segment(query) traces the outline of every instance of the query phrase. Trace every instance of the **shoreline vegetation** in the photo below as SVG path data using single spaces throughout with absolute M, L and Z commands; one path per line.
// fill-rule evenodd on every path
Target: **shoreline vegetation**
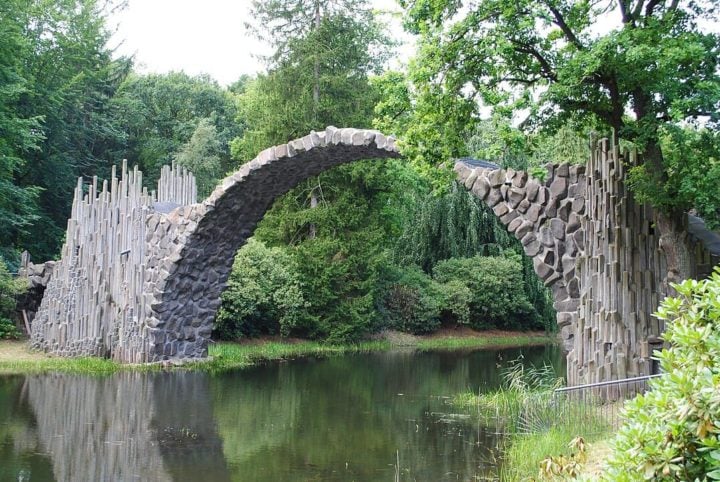
M 190 370 L 201 370 L 216 373 L 245 368 L 264 361 L 283 360 L 309 356 L 321 357 L 395 349 L 436 350 L 450 350 L 492 348 L 505 348 L 557 343 L 556 335 L 542 332 L 528 332 L 456 330 L 451 329 L 429 336 L 423 337 L 394 332 L 387 332 L 370 340 L 352 344 L 335 344 L 295 339 L 269 338 L 250 339 L 239 342 L 226 342 L 212 343 L 209 348 L 209 359 L 201 361 L 194 361 L 178 364 L 172 362 L 126 365 L 109 360 L 95 357 L 69 358 L 52 357 L 29 349 L 26 340 L 0 340 L 0 375 L 49 373 L 53 372 L 104 375 L 122 371 L 155 371 L 181 369 Z
M 457 394 L 450 402 L 453 406 L 476 409 L 476 415 L 497 431 L 507 435 L 499 477 L 500 481 L 541 480 L 564 480 L 584 476 L 598 476 L 601 472 L 601 464 L 607 454 L 615 420 L 608 417 L 609 410 L 584 399 L 566 399 L 554 397 L 554 390 L 563 385 L 563 379 L 550 367 L 525 367 L 521 364 L 512 363 L 503 376 L 504 382 L 501 388 L 485 393 L 468 392 Z

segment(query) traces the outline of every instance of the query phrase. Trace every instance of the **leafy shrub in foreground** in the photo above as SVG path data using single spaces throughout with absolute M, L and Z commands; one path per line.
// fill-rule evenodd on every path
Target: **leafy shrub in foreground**
M 701 281 L 688 280 L 675 287 L 678 297 L 664 299 L 656 315 L 667 323 L 667 330 L 662 337 L 672 345 L 658 354 L 664 374 L 652 382 L 652 391 L 627 403 L 624 414 L 625 422 L 616 439 L 606 478 L 619 481 L 649 480 L 670 481 L 720 480 L 720 266 L 709 279 Z

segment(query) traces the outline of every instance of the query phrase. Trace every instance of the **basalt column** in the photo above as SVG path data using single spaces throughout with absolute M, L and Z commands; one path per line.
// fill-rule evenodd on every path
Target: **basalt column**
M 663 323 L 652 315 L 663 297 L 662 282 L 665 263 L 652 222 L 653 214 L 651 207 L 636 202 L 625 185 L 626 163 L 634 163 L 634 153 L 621 154 L 604 139 L 593 145 L 591 158 L 586 166 L 549 165 L 546 182 L 530 179 L 525 172 L 477 167 L 459 161 L 455 168 L 461 182 L 490 206 L 501 221 L 522 243 L 525 253 L 533 259 L 536 274 L 552 289 L 559 328 L 567 354 L 569 384 L 574 385 L 650 374 L 652 349 L 660 346 L 659 337 L 664 329 Z

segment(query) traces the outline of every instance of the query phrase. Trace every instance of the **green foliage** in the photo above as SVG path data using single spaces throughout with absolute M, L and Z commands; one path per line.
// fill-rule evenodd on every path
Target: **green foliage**
M 11 338 L 18 338 L 20 333 L 16 328 L 15 324 L 11 319 L 15 313 L 16 301 L 17 297 L 24 292 L 25 288 L 24 283 L 20 280 L 15 280 L 9 272 L 4 262 L 0 258 L 0 339 Z
M 720 97 L 720 78 L 718 67 L 720 36 L 700 29 L 697 24 L 717 20 L 718 10 L 713 2 L 578 2 L 566 0 L 539 2 L 528 0 L 488 0 L 467 3 L 459 0 L 405 0 L 407 29 L 420 35 L 417 59 L 410 65 L 409 76 L 413 114 L 404 121 L 405 152 L 413 158 L 434 165 L 468 153 L 467 140 L 482 127 L 481 118 L 488 115 L 519 126 L 525 134 L 554 133 L 565 125 L 579 132 L 591 127 L 634 143 L 643 153 L 645 185 L 654 185 L 643 191 L 649 200 L 664 210 L 675 212 L 693 205 L 704 212 L 716 212 L 715 198 L 710 207 L 703 190 L 677 189 L 684 177 L 678 175 L 676 160 L 666 162 L 667 148 L 660 149 L 664 127 L 696 124 L 702 118 L 711 120 L 706 127 L 716 132 Z M 701 151 L 694 151 L 693 177 L 700 177 L 713 167 Z M 614 27 L 601 34 L 595 26 L 600 22 Z M 571 153 L 558 153 L 564 158 L 574 158 L 575 147 Z M 674 143 L 683 152 L 688 144 Z M 707 175 L 702 179 L 711 182 L 713 178 Z
M 668 174 L 666 181 L 659 184 L 657 178 L 644 164 L 630 169 L 629 182 L 639 200 L 649 202 L 665 210 L 678 206 L 684 211 L 694 208 L 712 230 L 720 226 L 720 185 L 717 181 L 720 177 L 720 132 L 705 128 L 697 129 L 688 126 L 681 128 L 673 126 L 668 126 L 662 129 L 661 143 Z
M 129 75 L 121 85 L 110 103 L 116 115 L 115 121 L 123 126 L 124 136 L 115 148 L 114 159 L 126 158 L 137 164 L 144 173 L 147 182 L 152 186 L 157 180 L 161 166 L 170 164 L 176 156 L 188 165 L 192 165 L 198 176 L 200 195 L 209 192 L 220 177 L 234 166 L 230 159 L 229 141 L 241 133 L 242 125 L 236 121 L 237 111 L 235 94 L 219 86 L 216 81 L 205 75 L 190 76 L 182 72 L 172 72 L 167 74 Z M 209 158 L 204 164 L 205 155 Z
M 430 272 L 437 262 L 452 257 L 469 257 L 477 255 L 496 255 L 511 244 L 510 236 L 489 208 L 479 199 L 454 181 L 449 192 L 440 196 L 427 195 L 413 206 L 413 210 L 406 215 L 403 233 L 397 241 L 396 249 L 400 264 L 413 263 L 419 265 L 425 272 Z
M 384 313 L 388 327 L 401 331 L 416 334 L 422 334 L 434 331 L 439 327 L 441 302 L 440 288 L 430 277 L 417 267 L 412 266 L 405 269 L 399 270 L 397 278 L 388 288 L 383 300 Z
M 627 403 L 624 413 L 625 421 L 614 442 L 614 453 L 609 462 L 607 479 L 618 481 L 645 480 L 671 481 L 702 480 L 720 480 L 720 268 L 716 268 L 710 279 L 699 281 L 689 280 L 674 286 L 679 296 L 664 299 L 656 316 L 665 321 L 667 329 L 663 337 L 671 346 L 656 354 L 660 361 L 663 375 L 651 382 L 652 390 Z
M 465 286 L 471 297 L 460 295 L 455 297 L 454 305 L 456 312 L 461 312 L 457 306 L 458 301 L 465 300 L 469 315 L 466 320 L 458 319 L 457 322 L 463 322 L 476 329 L 498 328 L 503 329 L 515 329 L 542 328 L 537 311 L 530 303 L 523 288 L 522 265 L 515 260 L 502 257 L 475 257 L 470 258 L 453 258 L 437 263 L 433 270 L 433 276 L 436 282 L 443 284 L 453 282 L 457 285 Z
M 262 334 L 281 334 L 285 336 L 295 334 L 303 316 L 303 309 L 307 307 L 292 257 L 279 248 L 269 248 L 253 238 L 237 253 L 226 291 L 222 294 L 222 306 L 217 315 L 215 323 L 215 331 L 222 339 L 234 339 Z
M 199 122 L 191 137 L 183 146 L 176 156 L 177 163 L 192 172 L 196 179 L 199 200 L 203 199 L 210 194 L 222 175 L 221 168 L 221 159 L 227 148 L 222 145 L 215 126 L 209 118 L 203 118 Z

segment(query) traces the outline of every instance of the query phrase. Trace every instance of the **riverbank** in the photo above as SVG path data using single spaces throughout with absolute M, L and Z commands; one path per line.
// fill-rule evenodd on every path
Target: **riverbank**
M 219 372 L 247 367 L 263 361 L 295 358 L 305 356 L 335 356 L 345 354 L 378 351 L 400 348 L 423 350 L 447 350 L 514 347 L 556 343 L 556 337 L 542 332 L 508 332 L 500 331 L 478 332 L 471 330 L 456 330 L 450 329 L 428 336 L 421 337 L 392 332 L 377 336 L 371 340 L 358 343 L 341 345 L 302 340 L 287 340 L 276 338 L 254 339 L 236 343 L 228 342 L 214 343 L 209 346 L 210 359 L 177 365 L 170 362 L 138 365 L 124 365 L 110 360 L 91 357 L 79 358 L 62 358 L 49 356 L 29 349 L 26 341 L 0 340 L 0 374 L 27 374 L 56 372 L 105 375 L 123 370 L 146 371 L 176 369 L 189 369 Z

